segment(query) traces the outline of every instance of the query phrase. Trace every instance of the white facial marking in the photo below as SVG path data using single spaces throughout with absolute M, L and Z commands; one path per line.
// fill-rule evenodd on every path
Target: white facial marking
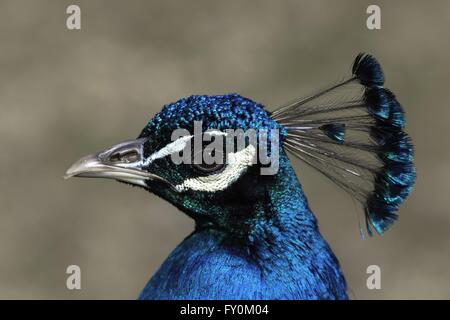
M 148 157 L 148 158 L 143 161 L 142 166 L 147 166 L 154 161 L 158 159 L 163 158 L 176 152 L 180 152 L 185 148 L 187 143 L 193 136 L 184 136 L 168 144 Z
M 222 136 L 227 136 L 227 134 L 228 133 L 217 130 L 210 129 L 210 130 L 205 131 L 204 135 L 205 134 L 207 135 Z
M 247 168 L 253 164 L 253 160 L 256 154 L 256 149 L 253 145 L 249 145 L 248 147 L 235 153 L 229 153 L 227 161 L 227 165 L 223 171 L 219 173 L 206 176 L 201 176 L 194 178 L 190 178 L 175 187 L 179 191 L 183 191 L 189 189 L 197 191 L 215 192 L 216 191 L 224 190 L 238 179 L 247 169 Z

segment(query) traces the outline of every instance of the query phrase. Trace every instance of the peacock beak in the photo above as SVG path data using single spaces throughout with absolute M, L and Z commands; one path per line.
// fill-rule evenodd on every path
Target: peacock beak
M 97 153 L 91 154 L 83 157 L 74 163 L 66 172 L 64 176 L 65 180 L 72 177 L 101 178 L 113 179 L 141 186 L 147 186 L 146 180 L 157 181 L 161 181 L 173 187 L 166 179 L 142 169 L 142 166 L 144 157 L 143 148 L 146 138 L 141 138 L 134 140 L 129 140 L 115 145 Z

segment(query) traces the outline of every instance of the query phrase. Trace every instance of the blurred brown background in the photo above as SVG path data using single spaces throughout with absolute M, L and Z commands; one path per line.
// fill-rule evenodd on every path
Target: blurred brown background
M 0 298 L 127 298 L 134 299 L 166 256 L 193 228 L 193 222 L 167 203 L 144 191 L 107 180 L 61 179 L 70 164 L 83 155 L 137 135 L 147 122 L 164 104 L 191 94 L 215 94 L 237 92 L 273 107 L 333 82 L 346 74 L 356 54 L 361 51 L 372 53 L 382 62 L 387 78 L 387 86 L 395 92 L 407 111 L 407 129 L 415 141 L 418 179 L 414 192 L 400 211 L 400 221 L 383 237 L 360 240 L 356 216 L 361 212 L 348 196 L 320 175 L 296 161 L 297 171 L 313 209 L 319 218 L 322 231 L 340 260 L 354 299 L 403 298 L 450 298 L 450 158 L 448 126 L 450 111 L 448 104 L 450 1 L 221 1 L 45 1 L 3 0 L 0 4 L 0 171 Z M 382 30 L 372 32 L 366 28 L 366 6 L 379 3 L 382 11 Z M 80 265 L 82 272 L 82 290 L 67 291 L 65 269 L 70 264 Z M 66 7 L 70 4 L 81 5 L 82 31 L 66 30 Z M 366 267 L 377 263 L 382 269 L 382 290 L 366 289 Z

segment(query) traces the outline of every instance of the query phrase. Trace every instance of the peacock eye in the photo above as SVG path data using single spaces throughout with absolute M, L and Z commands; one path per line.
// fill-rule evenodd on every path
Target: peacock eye
M 199 164 L 192 164 L 193 168 L 197 170 L 202 173 L 210 173 L 217 172 L 224 168 L 225 164 L 221 163 L 216 163 L 210 164 L 203 163 Z
M 225 156 L 223 152 L 215 151 L 215 150 L 208 153 L 209 159 L 207 162 L 203 157 L 201 163 L 196 164 L 194 161 L 192 165 L 194 167 L 193 168 L 201 173 L 214 173 L 222 170 L 225 166 Z M 205 150 L 203 149 L 201 154 L 205 155 Z M 211 161 L 213 158 L 221 161 Z M 215 157 L 217 152 L 218 157 Z

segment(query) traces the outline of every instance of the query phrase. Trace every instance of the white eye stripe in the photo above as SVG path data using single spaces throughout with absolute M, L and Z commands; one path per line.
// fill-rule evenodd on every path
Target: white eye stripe
M 228 133 L 217 130 L 210 129 L 210 130 L 205 131 L 204 135 L 205 134 L 207 135 L 222 136 L 227 136 L 227 134 Z
M 202 176 L 194 178 L 190 178 L 184 181 L 175 187 L 179 191 L 184 191 L 188 189 L 199 191 L 213 192 L 223 190 L 225 189 L 237 180 L 254 162 L 254 158 L 256 154 L 256 148 L 252 145 L 246 146 L 246 148 L 235 153 L 229 153 L 227 157 L 227 165 L 223 171 L 219 173 L 206 176 Z M 188 143 L 194 136 L 190 135 L 181 137 L 165 146 L 152 154 L 142 162 L 141 166 L 147 166 L 156 160 L 171 155 L 176 152 L 181 152 L 186 147 Z M 216 130 L 211 130 L 203 133 L 218 136 L 226 136 L 228 133 Z
M 163 158 L 176 152 L 179 152 L 183 150 L 186 146 L 188 142 L 194 136 L 190 135 L 192 136 L 184 136 L 168 144 L 151 155 L 143 161 L 142 166 L 147 166 L 154 161 L 158 159 Z
M 253 145 L 249 145 L 248 147 L 235 153 L 230 153 L 228 156 L 228 164 L 222 172 L 215 174 L 193 178 L 190 178 L 175 187 L 179 191 L 184 191 L 188 189 L 199 191 L 213 192 L 223 190 L 225 189 L 237 180 L 247 169 L 251 165 L 256 154 L 256 149 Z
M 181 152 L 186 146 L 189 140 L 190 140 L 195 136 L 190 135 L 188 136 L 183 136 L 172 142 L 155 152 L 143 161 L 141 165 L 145 167 L 152 163 L 155 160 L 163 158 L 176 152 Z M 218 136 L 226 136 L 227 133 L 217 130 L 208 130 L 203 134 Z

